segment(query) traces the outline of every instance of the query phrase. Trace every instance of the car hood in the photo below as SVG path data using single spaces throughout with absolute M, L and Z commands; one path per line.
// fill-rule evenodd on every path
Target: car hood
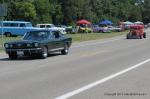
M 26 44 L 24 43 L 28 44 L 37 43 L 41 43 L 39 41 L 31 40 L 18 40 L 18 41 L 6 42 L 9 44 Z

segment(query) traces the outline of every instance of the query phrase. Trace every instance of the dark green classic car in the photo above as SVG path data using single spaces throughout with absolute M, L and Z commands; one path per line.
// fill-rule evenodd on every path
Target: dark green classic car
M 4 45 L 6 52 L 8 55 L 10 59 L 16 59 L 20 56 L 38 56 L 40 58 L 47 58 L 49 54 L 51 54 L 53 52 L 59 51 L 64 55 L 68 54 L 69 48 L 70 47 L 72 42 L 72 38 L 64 36 L 60 31 L 54 30 L 39 30 L 37 31 L 33 31 L 26 33 L 22 40 L 18 41 L 10 42 L 5 43 Z

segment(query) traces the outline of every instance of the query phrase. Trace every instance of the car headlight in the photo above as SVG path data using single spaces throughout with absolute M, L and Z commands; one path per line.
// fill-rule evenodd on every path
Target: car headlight
M 7 48 L 10 46 L 7 44 L 5 44 L 4 47 Z
M 37 47 L 40 45 L 38 43 L 34 43 L 34 46 Z

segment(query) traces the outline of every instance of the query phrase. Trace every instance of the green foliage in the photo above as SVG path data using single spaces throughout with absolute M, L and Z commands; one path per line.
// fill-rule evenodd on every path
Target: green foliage
M 20 2 L 16 3 L 16 9 L 18 9 L 16 13 L 14 14 L 18 15 L 16 17 L 16 21 L 17 19 L 22 20 L 28 20 L 26 21 L 34 20 L 36 16 L 35 8 L 33 4 L 28 2 Z
M 143 21 L 147 23 L 149 23 L 150 21 L 150 0 L 145 0 L 144 4 L 143 5 Z
M 92 22 L 96 24 L 97 23 L 101 20 L 105 19 L 109 19 L 113 21 L 116 25 L 119 21 L 128 21 L 126 20 L 133 21 L 143 21 L 146 23 L 150 22 L 150 0 L 140 0 L 4 0 L 8 5 L 9 6 L 8 11 L 8 16 L 5 18 L 8 20 L 23 20 L 32 21 L 34 24 L 39 23 L 49 23 L 60 24 L 75 25 L 77 20 L 84 19 L 90 20 Z M 1 4 L 3 0 L 0 0 Z
M 51 22 L 50 9 L 50 4 L 49 0 L 34 0 L 34 4 L 36 9 L 37 17 L 36 16 L 36 21 L 40 23 L 50 23 Z

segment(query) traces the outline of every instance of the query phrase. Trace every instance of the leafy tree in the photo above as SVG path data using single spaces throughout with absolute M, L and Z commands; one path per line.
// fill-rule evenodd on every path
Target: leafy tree
M 34 3 L 36 11 L 37 17 L 36 16 L 36 21 L 39 23 L 50 23 L 51 21 L 50 9 L 51 11 L 50 7 L 50 3 L 49 0 L 34 0 Z
M 145 23 L 149 23 L 150 21 L 150 0 L 145 0 L 143 6 L 143 10 L 142 17 L 143 15 L 143 20 Z
M 8 5 L 8 16 L 5 18 L 8 20 L 22 20 L 31 21 L 35 23 L 51 23 L 51 22 L 55 24 L 66 24 L 71 25 L 76 24 L 76 21 L 82 19 L 86 19 L 92 21 L 93 23 L 97 23 L 101 20 L 105 19 L 109 19 L 116 23 L 120 21 L 127 21 L 125 20 L 134 21 L 142 20 L 147 23 L 150 22 L 150 0 L 4 0 Z M 1 4 L 3 0 L 0 0 Z

